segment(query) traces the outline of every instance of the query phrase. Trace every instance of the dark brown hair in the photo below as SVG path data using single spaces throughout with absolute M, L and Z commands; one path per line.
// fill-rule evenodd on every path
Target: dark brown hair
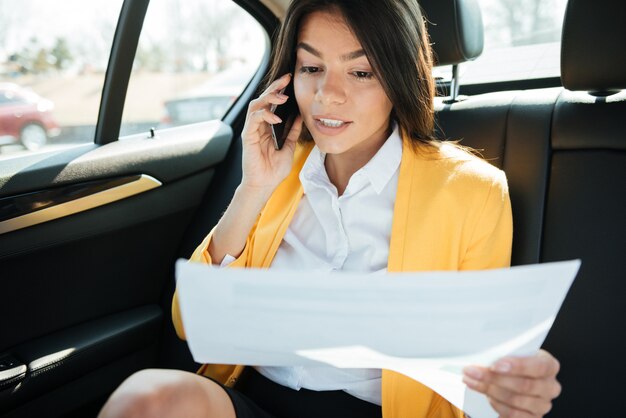
M 290 4 L 277 36 L 270 69 L 265 84 L 265 88 L 274 80 L 286 73 L 294 73 L 296 58 L 296 45 L 301 22 L 305 16 L 316 11 L 339 11 L 363 48 L 376 76 L 393 105 L 391 118 L 397 121 L 401 129 L 413 145 L 434 143 L 434 104 L 435 87 L 432 75 L 432 54 L 423 16 L 416 0 L 293 0 Z

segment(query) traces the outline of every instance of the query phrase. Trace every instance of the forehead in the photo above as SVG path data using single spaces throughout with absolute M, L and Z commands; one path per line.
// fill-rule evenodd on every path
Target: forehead
M 330 51 L 339 53 L 361 49 L 360 43 L 346 22 L 343 16 L 339 11 L 330 10 L 328 11 L 317 11 L 304 16 L 301 22 L 298 34 L 298 42 L 305 42 L 322 51 Z

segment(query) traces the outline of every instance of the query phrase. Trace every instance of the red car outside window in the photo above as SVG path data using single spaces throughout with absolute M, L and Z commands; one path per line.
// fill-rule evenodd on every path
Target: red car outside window
M 0 145 L 20 143 L 29 150 L 37 150 L 47 143 L 49 138 L 60 135 L 60 127 L 53 117 L 52 112 L 54 105 L 50 100 L 41 97 L 32 91 L 12 83 L 0 83 Z

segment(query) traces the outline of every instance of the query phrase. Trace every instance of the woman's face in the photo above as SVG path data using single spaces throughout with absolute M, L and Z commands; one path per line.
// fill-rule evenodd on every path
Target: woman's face
M 374 154 L 387 138 L 392 104 L 375 76 L 359 42 L 352 33 L 339 12 L 314 12 L 304 18 L 301 24 L 296 50 L 296 66 L 294 76 L 294 89 L 297 102 L 305 123 L 316 144 L 323 153 L 352 155 L 356 153 Z

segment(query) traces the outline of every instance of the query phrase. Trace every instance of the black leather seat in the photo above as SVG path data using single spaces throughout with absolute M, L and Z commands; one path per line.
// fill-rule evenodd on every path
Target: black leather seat
M 483 154 L 491 163 L 505 170 L 509 181 L 514 217 L 513 265 L 580 258 L 582 262 L 581 270 L 544 345 L 562 362 L 559 378 L 563 385 L 563 391 L 549 417 L 608 417 L 624 415 L 620 400 L 626 386 L 622 379 L 626 372 L 626 332 L 622 323 L 626 318 L 626 254 L 626 89 L 626 53 L 623 44 L 626 39 L 626 3 L 607 0 L 570 0 L 564 23 L 562 45 L 562 88 L 502 92 L 473 96 L 448 105 L 438 98 L 436 106 L 441 135 L 451 139 L 462 139 L 462 144 L 485 150 Z M 421 0 L 429 20 L 437 25 L 436 30 L 446 29 L 452 35 L 434 34 L 433 41 L 437 56 L 445 63 L 458 63 L 473 56 L 466 51 L 483 49 L 467 47 L 477 39 L 475 33 L 469 35 L 471 40 L 463 39 L 468 24 L 476 22 L 474 0 Z M 448 13 L 441 13 L 443 3 L 447 4 Z
M 545 343 L 546 348 L 557 354 L 562 364 L 561 380 L 565 383 L 562 395 L 555 403 L 555 417 L 603 417 L 624 415 L 621 399 L 624 395 L 626 368 L 626 326 L 626 304 L 623 300 L 626 295 L 626 92 L 626 25 L 626 3 L 607 0 L 569 0 L 564 24 L 561 60 L 563 90 L 556 101 L 552 118 L 551 147 L 552 152 L 541 256 L 542 261 L 582 258 L 582 267 L 557 320 Z

